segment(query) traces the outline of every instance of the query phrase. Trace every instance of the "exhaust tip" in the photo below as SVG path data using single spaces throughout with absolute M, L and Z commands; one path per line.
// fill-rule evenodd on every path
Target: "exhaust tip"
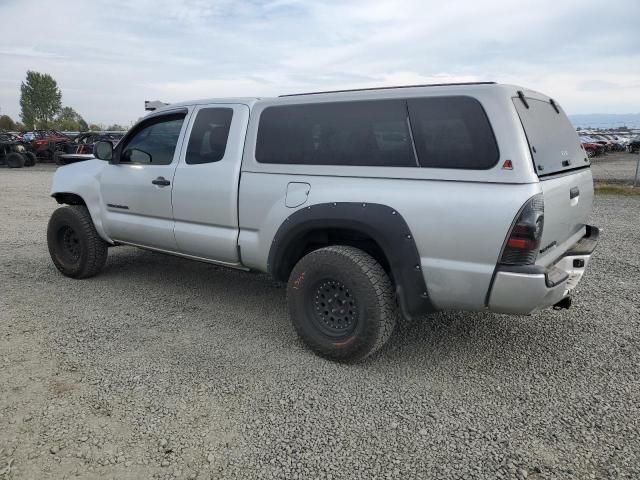
M 556 310 L 569 309 L 571 306 L 572 302 L 572 298 L 568 296 L 567 296 L 554 305 L 553 304 L 553 309 Z

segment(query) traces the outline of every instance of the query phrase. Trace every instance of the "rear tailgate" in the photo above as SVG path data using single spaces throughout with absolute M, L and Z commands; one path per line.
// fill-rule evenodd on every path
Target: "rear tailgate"
M 593 193 L 593 183 L 589 160 L 570 121 L 557 103 L 552 100 L 526 97 L 514 97 L 513 101 L 527 136 L 534 165 L 540 181 L 544 197 L 544 227 L 537 264 L 548 265 L 561 255 L 585 234 L 585 226 L 592 209 Z

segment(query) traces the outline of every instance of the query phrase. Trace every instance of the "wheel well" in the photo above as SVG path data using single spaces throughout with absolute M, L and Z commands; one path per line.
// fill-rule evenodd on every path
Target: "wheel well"
M 293 268 L 300 259 L 312 251 L 331 245 L 346 245 L 361 249 L 370 255 L 378 262 L 393 281 L 393 277 L 389 262 L 383 250 L 375 239 L 368 235 L 356 230 L 341 228 L 323 228 L 306 231 L 290 241 L 286 248 L 287 254 L 273 270 L 275 278 L 286 282 Z
M 72 193 L 56 193 L 52 195 L 56 200 L 59 204 L 78 205 L 86 205 L 83 199 L 79 195 Z

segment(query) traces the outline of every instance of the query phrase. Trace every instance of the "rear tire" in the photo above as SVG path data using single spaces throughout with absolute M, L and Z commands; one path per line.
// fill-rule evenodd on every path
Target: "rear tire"
M 24 167 L 25 163 L 25 159 L 20 153 L 16 152 L 11 152 L 6 155 L 5 161 L 6 165 L 10 168 L 20 168 Z
M 388 276 L 378 262 L 364 251 L 350 246 L 331 246 L 311 252 L 301 259 L 294 268 L 288 281 L 287 294 L 290 318 L 300 338 L 318 355 L 336 361 L 355 361 L 363 359 L 380 349 L 390 337 L 396 324 L 397 313 L 392 284 Z
M 22 153 L 25 158 L 25 166 L 28 167 L 35 166 L 37 162 L 37 160 L 35 154 L 27 151 L 28 152 Z
M 82 205 L 72 205 L 58 208 L 52 215 L 48 224 L 47 235 L 48 248 L 53 262 L 60 272 L 66 276 L 77 279 L 88 278 L 93 276 L 100 272 L 106 262 L 108 251 L 108 244 L 98 235 L 87 208 Z
M 61 166 L 65 165 L 65 163 L 61 160 L 60 155 L 64 153 L 61 152 L 54 152 L 53 156 L 53 160 L 56 165 Z

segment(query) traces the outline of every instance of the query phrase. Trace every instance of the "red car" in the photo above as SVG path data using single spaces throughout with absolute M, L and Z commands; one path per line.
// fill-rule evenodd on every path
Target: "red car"
M 580 140 L 583 147 L 587 153 L 590 158 L 594 156 L 598 156 L 604 154 L 606 147 L 602 144 L 598 142 L 591 137 L 587 136 L 580 136 Z
M 598 144 L 588 143 L 582 143 L 582 145 L 587 154 L 589 158 L 593 157 L 599 154 L 599 146 Z
M 55 130 L 34 130 L 34 138 L 32 141 L 33 150 L 38 157 L 51 161 L 54 159 L 54 155 L 56 151 L 63 149 L 63 145 L 72 140 L 69 137 Z

